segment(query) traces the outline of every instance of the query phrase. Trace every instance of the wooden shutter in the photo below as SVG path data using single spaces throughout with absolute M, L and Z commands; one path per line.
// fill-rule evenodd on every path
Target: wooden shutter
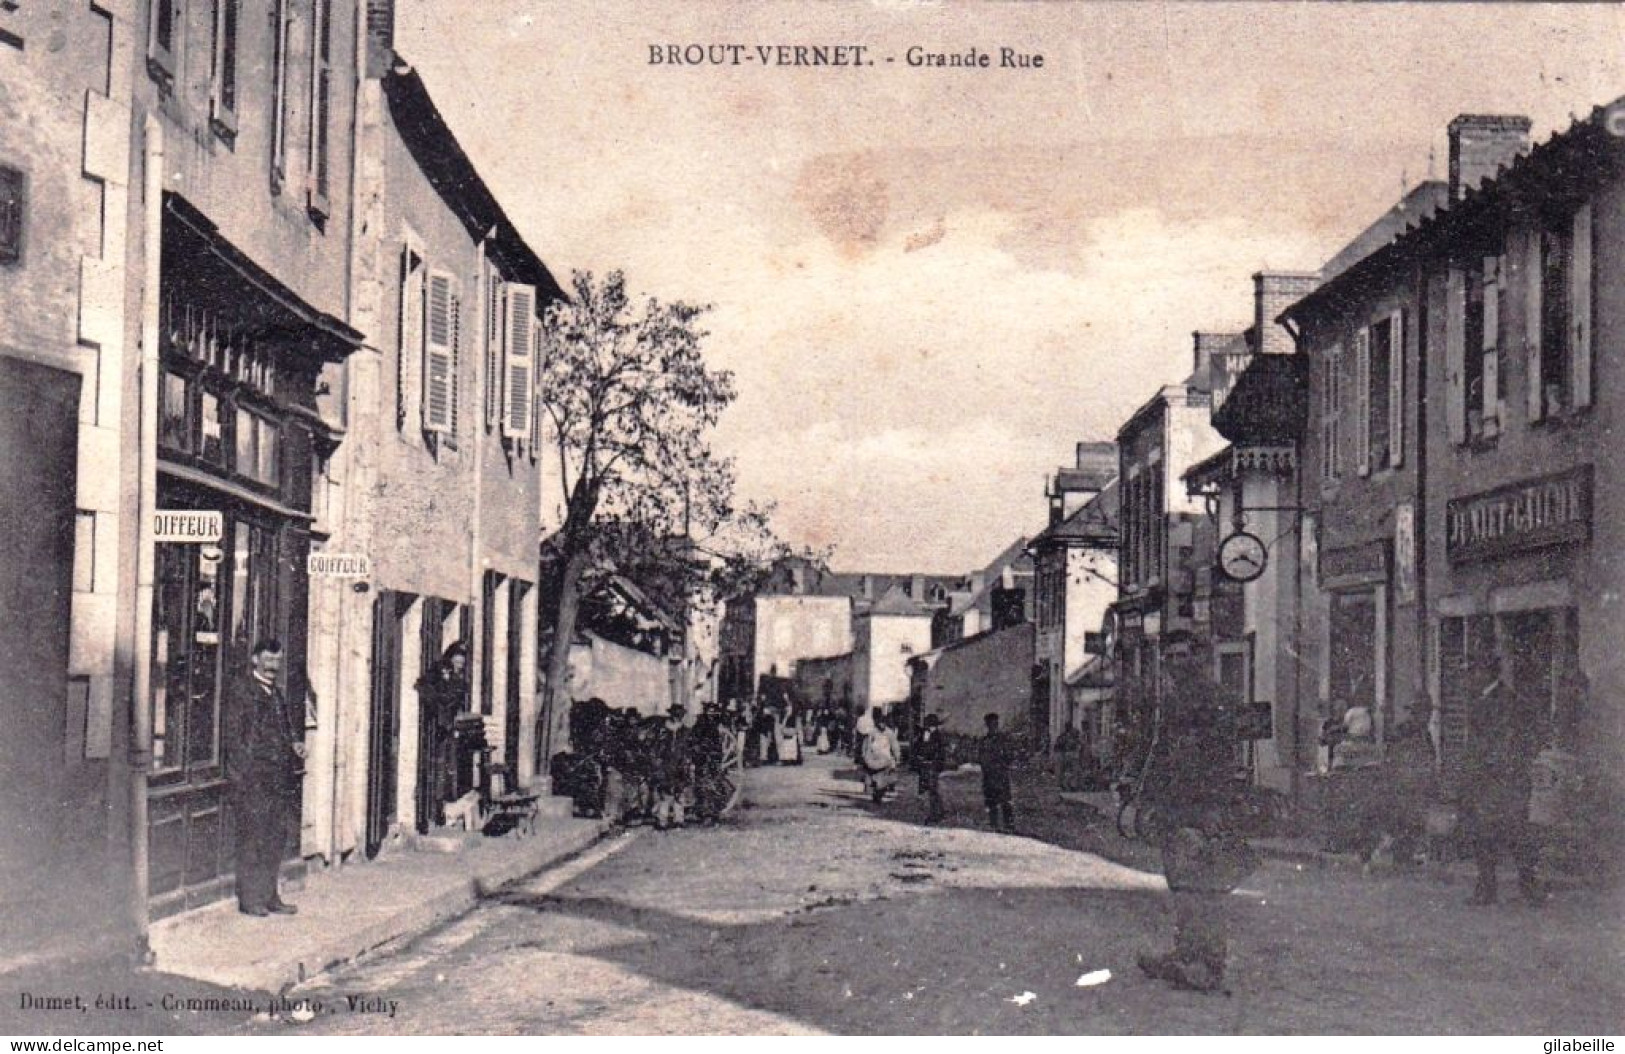
M 451 390 L 450 407 L 449 432 L 453 437 L 459 434 L 461 391 L 460 384 L 462 373 L 461 359 L 463 302 L 460 295 L 460 288 L 454 287 L 451 300 L 451 347 L 450 386 Z
M 1483 320 L 1481 348 L 1469 352 L 1481 355 L 1482 376 L 1481 380 L 1482 392 L 1481 417 L 1485 437 L 1494 437 L 1502 429 L 1499 414 L 1500 393 L 1499 386 L 1500 280 L 1500 261 L 1498 257 L 1485 257 L 1482 262 L 1482 288 Z
M 423 427 L 426 432 L 447 433 L 451 427 L 453 331 L 452 307 L 453 293 L 451 276 L 441 271 L 431 271 L 428 277 L 424 353 L 424 388 L 422 408 Z
M 1581 205 L 1574 215 L 1571 230 L 1572 238 L 1569 299 L 1570 313 L 1570 358 L 1572 405 L 1577 409 L 1590 406 L 1592 402 L 1592 264 L 1593 230 L 1591 203 L 1587 202 Z
M 506 339 L 504 373 L 504 403 L 502 433 L 505 437 L 522 440 L 529 438 L 532 411 L 534 342 L 535 291 L 533 286 L 515 283 L 507 286 L 506 305 Z
M 1402 466 L 1404 458 L 1406 407 L 1405 400 L 1406 388 L 1405 375 L 1407 359 L 1404 315 L 1403 311 L 1394 311 L 1389 318 L 1390 364 L 1389 423 L 1389 465 L 1396 468 Z
M 1544 399 L 1542 369 L 1542 286 L 1543 278 L 1541 229 L 1537 226 L 1530 230 L 1524 256 L 1525 302 L 1524 307 L 1525 317 L 1526 399 L 1529 421 L 1538 421 L 1544 418 Z
M 1451 267 L 1447 273 L 1445 325 L 1446 418 L 1450 442 L 1459 445 L 1466 441 L 1466 396 L 1464 378 L 1465 354 L 1466 289 L 1465 274 L 1460 268 Z
M 1370 334 L 1368 327 L 1361 327 L 1354 336 L 1355 364 L 1355 435 L 1357 472 L 1361 476 L 1369 475 L 1371 468 L 1370 446 L 1371 436 L 1371 390 Z
M 533 369 L 533 387 L 531 411 L 530 443 L 529 456 L 533 463 L 538 459 L 541 443 L 542 414 L 540 388 L 535 382 Z M 533 349 L 541 349 L 541 323 L 538 319 L 533 328 Z
M 486 352 L 485 411 L 485 422 L 488 430 L 497 426 L 502 418 L 501 412 L 504 362 L 504 314 L 505 300 L 501 276 L 496 267 L 487 262 L 486 317 L 484 348 Z
M 396 405 L 397 429 L 404 429 L 419 396 L 419 374 L 422 364 L 422 342 L 424 326 L 422 288 L 422 258 L 409 243 L 403 244 L 400 259 L 399 305 L 396 368 L 397 376 Z

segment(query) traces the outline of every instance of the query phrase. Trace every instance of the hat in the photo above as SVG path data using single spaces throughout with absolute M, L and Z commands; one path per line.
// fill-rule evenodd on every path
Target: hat
M 668 708 L 668 714 L 686 714 L 687 710 L 681 703 L 673 703 Z

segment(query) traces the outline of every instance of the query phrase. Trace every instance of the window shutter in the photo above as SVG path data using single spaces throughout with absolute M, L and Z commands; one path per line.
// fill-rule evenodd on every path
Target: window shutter
M 1572 403 L 1576 409 L 1592 405 L 1592 265 L 1593 231 L 1591 203 L 1587 202 L 1581 205 L 1574 215 L 1572 223 L 1572 242 L 1570 266 L 1570 356 Z
M 1481 348 L 1475 353 L 1481 354 L 1482 376 L 1482 404 L 1480 408 L 1486 437 L 1493 437 L 1499 433 L 1501 425 L 1499 412 L 1500 394 L 1499 387 L 1500 277 L 1499 272 L 1500 262 L 1498 257 L 1485 257 L 1482 262 L 1483 328 Z
M 461 360 L 461 337 L 463 306 L 459 288 L 454 285 L 451 300 L 450 408 L 449 423 L 449 433 L 453 436 L 459 435 L 461 389 L 460 385 L 462 373 Z
M 450 431 L 452 390 L 452 278 L 444 272 L 433 271 L 428 275 L 424 359 L 424 388 L 422 408 L 423 427 L 425 431 L 443 433 Z
M 531 416 L 529 457 L 533 463 L 538 460 L 541 447 L 542 414 L 540 388 L 535 382 L 533 369 L 533 377 L 531 403 Z M 541 323 L 538 319 L 533 326 L 532 349 L 539 349 L 541 345 Z
M 1448 272 L 1446 288 L 1445 337 L 1446 378 L 1447 389 L 1446 414 L 1449 438 L 1453 444 L 1460 445 L 1466 441 L 1466 395 L 1464 383 L 1465 350 L 1466 292 L 1465 274 L 1461 269 L 1452 267 Z
M 1407 359 L 1404 315 L 1403 311 L 1394 311 L 1389 319 L 1390 362 L 1389 429 L 1389 467 L 1401 467 L 1404 458 L 1406 409 L 1404 400 L 1406 392 L 1405 372 Z
M 411 408 L 417 400 L 417 373 L 421 367 L 423 308 L 420 295 L 421 259 L 408 244 L 403 244 L 400 256 L 399 306 L 396 365 L 397 375 L 396 407 L 397 429 L 405 429 Z
M 532 375 L 535 331 L 534 324 L 535 291 L 533 286 L 512 283 L 507 286 L 506 307 L 506 346 L 505 351 L 503 436 L 524 441 L 530 432 L 533 386 Z
M 488 264 L 488 276 L 486 298 L 485 348 L 486 352 L 485 421 L 488 430 L 497 426 L 502 416 L 501 411 L 504 358 L 504 311 L 505 301 L 501 276 L 495 267 Z
M 1354 341 L 1356 398 L 1355 415 L 1356 468 L 1360 477 L 1369 475 L 1371 467 L 1370 449 L 1371 431 L 1370 425 L 1371 401 L 1370 335 L 1368 328 L 1362 327 L 1356 332 Z
M 1524 256 L 1525 302 L 1525 344 L 1527 399 L 1527 411 L 1530 422 L 1542 420 L 1544 416 L 1544 398 L 1542 372 L 1542 284 L 1543 278 L 1541 232 L 1538 226 L 1530 230 Z

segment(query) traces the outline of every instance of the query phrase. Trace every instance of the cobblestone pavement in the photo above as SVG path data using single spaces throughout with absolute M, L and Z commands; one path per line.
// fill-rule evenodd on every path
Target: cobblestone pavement
M 295 992 L 314 1011 L 241 1026 L 255 1034 L 470 1033 L 1468 1033 L 1587 1034 L 1620 1032 L 1625 998 L 1625 949 L 1616 894 L 1570 892 L 1539 912 L 1512 905 L 1488 912 L 1463 905 L 1463 889 L 1422 878 L 1382 877 L 1271 863 L 1230 900 L 1235 926 L 1229 996 L 1176 992 L 1137 974 L 1134 955 L 1167 942 L 1166 889 L 1157 875 L 1030 837 L 1007 837 L 965 826 L 925 828 L 913 821 L 923 812 L 910 794 L 876 809 L 823 758 L 801 767 L 753 770 L 746 805 L 722 828 L 621 834 L 571 866 L 525 882 L 393 955 L 362 963 Z M 950 822 L 977 823 L 975 779 L 949 778 Z

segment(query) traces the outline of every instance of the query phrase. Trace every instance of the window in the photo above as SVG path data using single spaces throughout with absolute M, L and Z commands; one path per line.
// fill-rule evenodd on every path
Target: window
M 279 193 L 287 176 L 288 64 L 292 19 L 288 0 L 274 0 L 271 129 L 272 190 Z
M 179 29 L 183 24 L 181 0 L 153 0 L 150 7 L 147 55 L 149 73 L 164 91 L 171 91 L 176 77 Z
M 534 286 L 510 283 L 506 288 L 504 379 L 504 412 L 502 432 L 504 437 L 523 440 L 530 439 L 533 404 L 533 367 L 536 332 Z
M 280 436 L 276 424 L 246 409 L 238 408 L 235 417 L 235 455 L 233 466 L 236 473 L 261 483 L 274 486 L 279 482 L 280 462 Z
M 1357 336 L 1357 352 L 1361 360 L 1361 382 L 1363 390 L 1364 443 L 1360 468 L 1362 474 L 1385 467 L 1396 467 L 1402 462 L 1404 398 L 1403 314 L 1395 311 Z
M 332 0 L 312 0 L 312 64 L 310 110 L 309 164 L 307 196 L 308 209 L 318 220 L 330 216 L 330 121 L 332 101 Z
M 1538 328 L 1529 334 L 1529 374 L 1532 381 L 1527 402 L 1531 421 L 1589 406 L 1592 400 L 1591 353 L 1592 307 L 1592 225 L 1590 204 L 1586 203 L 1570 214 L 1546 223 L 1530 241 L 1529 318 L 1538 320 Z
M 214 0 L 213 37 L 213 63 L 211 81 L 210 108 L 211 125 L 217 134 L 229 141 L 234 139 L 237 133 L 237 43 L 240 0 Z
M 222 658 L 229 646 L 245 653 L 252 640 L 277 635 L 274 601 L 278 549 L 275 533 L 245 522 L 228 519 L 226 544 L 221 547 L 162 543 L 156 547 L 156 588 L 154 598 L 153 672 L 151 695 L 153 742 L 152 772 L 160 775 L 216 766 L 220 757 Z
M 1321 388 L 1321 477 L 1323 482 L 1335 482 L 1340 474 L 1341 432 L 1341 394 L 1342 346 L 1335 343 L 1327 350 Z
M 421 407 L 422 425 L 425 432 L 454 435 L 456 362 L 456 286 L 453 277 L 439 270 L 428 273 L 424 336 L 424 399 Z
M 413 409 L 420 405 L 423 357 L 424 311 L 426 271 L 424 258 L 410 238 L 402 247 L 398 280 L 399 310 L 396 365 L 397 429 L 405 430 Z
M 162 376 L 160 398 L 158 440 L 160 446 L 181 451 L 190 451 L 192 447 L 192 437 L 190 423 L 190 385 L 186 378 L 175 373 L 165 371 Z
M 487 258 L 484 262 L 485 276 L 485 305 L 486 313 L 484 330 L 485 370 L 485 423 L 487 430 L 497 427 L 502 418 L 503 345 L 505 296 L 502 277 L 495 264 Z
M 21 262 L 23 247 L 25 200 L 25 176 L 19 169 L 0 165 L 0 265 L 13 265 Z

